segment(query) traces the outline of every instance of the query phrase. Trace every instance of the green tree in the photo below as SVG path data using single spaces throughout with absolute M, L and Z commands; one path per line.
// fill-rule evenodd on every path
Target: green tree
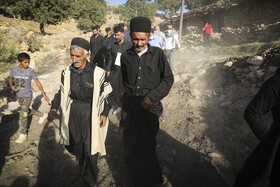
M 15 59 L 16 53 L 19 51 L 15 50 L 15 46 L 11 44 L 6 40 L 3 39 L 1 35 L 0 36 L 0 63 L 14 63 L 15 61 Z
M 200 8 L 204 6 L 206 6 L 213 3 L 217 2 L 219 0 L 186 0 L 185 3 L 185 4 L 189 10 L 196 8 Z
M 9 6 L 9 11 L 7 11 L 16 17 L 20 17 L 24 19 L 27 19 L 32 20 L 39 23 L 40 25 L 40 29 L 41 33 L 45 34 L 44 25 L 49 24 L 55 25 L 63 21 L 68 18 L 68 17 L 71 13 L 73 2 L 73 0 L 13 0 L 9 1 L 5 0 L 2 0 L 5 6 Z
M 134 17 L 140 16 L 144 16 L 147 17 L 153 21 L 156 14 L 157 9 L 157 5 L 154 3 L 146 2 L 151 0 L 128 0 L 126 3 L 115 10 L 114 13 L 120 14 L 120 18 L 126 22 L 128 22 Z
M 80 29 L 90 31 L 92 27 L 93 26 L 98 25 L 102 26 L 105 22 L 106 24 L 107 6 L 105 0 L 78 0 L 75 4 L 73 13 L 73 17 L 77 20 L 78 20 L 78 26 Z
M 181 0 L 155 0 L 156 3 L 158 3 L 158 9 L 163 11 L 168 15 L 174 15 L 179 9 L 180 11 L 181 4 Z M 204 6 L 206 6 L 213 3 L 217 2 L 219 0 L 185 0 L 185 2 L 184 3 L 186 8 L 190 10 L 196 8 L 200 8 Z
M 158 9 L 164 11 L 165 13 L 165 14 L 169 15 L 173 15 L 180 9 L 181 5 L 181 1 L 179 0 L 155 0 L 156 3 L 158 3 Z

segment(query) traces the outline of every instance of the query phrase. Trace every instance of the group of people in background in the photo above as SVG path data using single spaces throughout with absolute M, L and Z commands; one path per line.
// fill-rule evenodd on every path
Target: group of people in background
M 150 39 L 148 43 L 152 46 L 161 48 L 165 53 L 167 57 L 172 70 L 172 71 L 176 70 L 174 68 L 174 59 L 175 51 L 181 47 L 179 40 L 179 36 L 174 27 L 170 24 L 168 24 L 166 29 L 165 32 L 160 31 L 160 29 L 159 25 L 153 26 L 155 27 L 151 29 L 150 36 L 151 34 Z
M 133 44 L 131 39 L 131 35 L 129 30 L 127 24 L 123 23 L 119 23 L 113 27 L 113 33 L 111 27 L 108 27 L 105 29 L 106 35 L 102 36 L 99 25 L 92 27 L 92 32 L 93 34 L 90 38 L 90 62 L 106 70 L 106 75 L 113 88 L 114 95 L 117 96 L 114 98 L 119 98 L 120 93 L 114 91 L 119 90 L 120 72 L 120 57 L 122 53 L 131 48 Z M 174 73 L 174 61 L 175 51 L 181 47 L 178 34 L 175 28 L 170 24 L 168 24 L 164 32 L 161 31 L 159 25 L 150 28 L 150 34 L 148 42 L 149 46 L 157 47 L 161 48 L 164 52 L 168 60 L 170 67 Z M 109 102 L 113 105 L 114 114 L 119 113 L 121 109 L 120 105 L 122 105 L 118 99 L 113 99 Z
M 106 35 L 104 36 L 101 34 L 99 26 L 94 26 L 92 29 L 93 34 L 90 38 L 90 52 L 91 50 L 90 62 L 98 64 L 98 66 L 107 68 L 103 68 L 107 70 L 110 69 L 106 66 L 112 66 L 110 59 L 109 61 L 110 54 L 110 50 L 112 45 L 117 42 L 117 38 L 116 33 L 112 31 L 110 27 L 105 28 Z M 166 29 L 163 33 L 160 29 L 159 25 L 154 26 L 150 31 L 150 38 L 148 42 L 150 46 L 158 47 L 164 50 L 170 64 L 172 70 L 174 71 L 174 59 L 175 51 L 181 47 L 179 40 L 179 36 L 175 28 L 170 24 L 168 24 Z M 120 32 L 124 34 L 124 42 L 131 42 L 130 32 L 126 23 L 120 23 L 114 27 L 113 30 L 116 28 L 118 31 L 117 27 L 122 28 Z

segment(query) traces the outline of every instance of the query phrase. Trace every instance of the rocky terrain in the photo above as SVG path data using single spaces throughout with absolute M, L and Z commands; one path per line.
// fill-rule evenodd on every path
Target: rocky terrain
M 270 50 L 256 56 L 236 57 L 221 54 L 217 55 L 212 54 L 202 48 L 192 48 L 184 46 L 176 52 L 175 82 L 169 95 L 163 100 L 164 112 L 160 119 L 160 130 L 158 134 L 158 143 L 157 150 L 164 177 L 164 186 L 189 187 L 221 187 L 232 186 L 236 175 L 247 157 L 258 142 L 243 119 L 243 111 L 265 79 L 273 74 L 275 68 L 279 67 L 277 63 L 270 63 L 272 58 L 279 57 L 279 50 Z M 2 85 L 1 90 L 1 114 L 2 118 L 0 126 L 0 186 L 6 187 L 39 186 L 49 186 L 53 187 L 68 186 L 78 187 L 82 184 L 75 158 L 66 151 L 63 146 L 59 144 L 59 120 L 57 119 L 52 123 L 38 124 L 38 117 L 34 116 L 29 117 L 30 127 L 28 139 L 25 143 L 19 145 L 14 142 L 18 136 L 18 105 L 9 89 L 5 84 L 8 74 L 4 72 L 1 76 Z M 32 53 L 32 60 L 34 68 L 41 73 L 39 78 L 48 96 L 52 99 L 59 88 L 60 74 L 61 70 L 71 63 L 67 49 L 73 36 L 89 37 L 75 27 L 75 22 L 70 21 L 61 25 L 47 27 L 46 32 L 51 34 L 41 36 L 36 31 L 31 31 L 30 35 L 36 35 L 43 45 L 42 50 Z M 124 167 L 122 153 L 122 143 L 120 139 L 118 125 L 120 116 L 110 113 L 110 119 L 109 130 L 106 142 L 107 150 L 107 156 L 100 158 L 98 163 L 100 171 L 98 182 L 100 187 L 117 186 L 125 186 L 128 180 L 126 171 Z M 32 107 L 43 112 L 48 112 L 50 108 L 49 104 L 43 100 L 35 85 L 33 85 L 34 97 Z M 21 23 L 5 19 L 12 26 L 17 30 L 17 25 L 23 24 L 28 28 L 36 23 Z M 8 36 L 12 29 L 5 24 L 0 27 L 1 34 L 5 31 Z M 252 64 L 254 59 L 262 63 Z

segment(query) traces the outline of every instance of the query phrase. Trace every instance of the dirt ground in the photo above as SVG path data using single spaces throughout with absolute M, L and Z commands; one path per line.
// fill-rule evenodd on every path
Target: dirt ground
M 175 82 L 168 96 L 163 100 L 164 112 L 160 120 L 160 130 L 157 137 L 158 141 L 157 150 L 165 180 L 165 186 L 187 187 L 224 187 L 233 185 L 235 177 L 248 155 L 256 145 L 258 141 L 254 136 L 243 118 L 243 111 L 253 96 L 250 90 L 245 87 L 230 74 L 222 74 L 223 61 L 230 56 L 223 55 L 213 55 L 202 49 L 194 49 L 182 48 L 176 52 Z M 6 187 L 10 186 L 15 187 L 36 186 L 40 187 L 81 186 L 81 177 L 74 157 L 69 154 L 59 142 L 59 123 L 57 119 L 52 123 L 38 124 L 39 117 L 35 116 L 30 116 L 30 128 L 27 142 L 20 144 L 14 144 L 18 134 L 18 112 L 14 111 L 12 115 L 3 116 L 0 126 L 0 186 Z M 122 156 L 122 143 L 120 139 L 118 126 L 119 116 L 110 113 L 110 121 L 109 130 L 106 142 L 107 156 L 100 158 L 98 162 L 100 171 L 98 182 L 100 187 L 119 186 L 124 186 L 128 179 Z M 59 87 L 60 72 L 65 66 L 60 65 L 54 72 L 40 76 L 40 80 L 49 97 L 52 98 Z M 43 112 L 48 112 L 50 107 L 41 97 L 39 92 L 35 92 L 33 107 Z

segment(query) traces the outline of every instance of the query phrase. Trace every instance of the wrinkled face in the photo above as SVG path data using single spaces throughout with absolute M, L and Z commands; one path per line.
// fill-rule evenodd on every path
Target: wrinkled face
M 89 55 L 89 52 L 85 57 L 84 52 L 84 50 L 82 49 L 78 50 L 72 49 L 70 49 L 70 53 L 72 61 L 74 67 L 78 69 L 83 69 L 86 65 L 86 59 Z
M 93 34 L 98 34 L 98 30 L 97 29 L 93 29 L 95 30 L 92 30 Z
M 20 63 L 19 67 L 22 69 L 27 69 L 28 68 L 30 63 L 30 59 L 26 59 L 22 61 L 19 61 L 19 65 Z
M 149 40 L 150 34 L 151 33 L 137 32 L 132 32 L 131 35 L 131 37 L 133 44 L 137 51 L 141 51 L 147 48 L 147 44 Z
M 113 33 L 115 34 L 115 37 L 118 43 L 122 41 L 124 38 L 124 33 L 122 32 Z

